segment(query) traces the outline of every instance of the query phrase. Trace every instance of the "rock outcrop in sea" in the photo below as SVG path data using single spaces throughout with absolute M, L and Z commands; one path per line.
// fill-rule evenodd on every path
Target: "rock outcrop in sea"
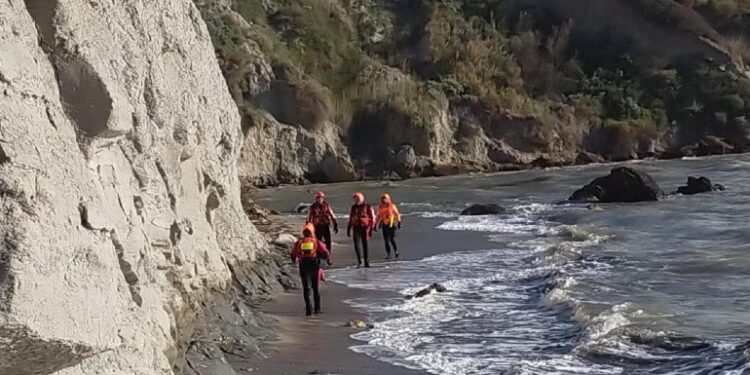
M 699 177 L 690 176 L 687 180 L 686 185 L 681 186 L 677 189 L 677 193 L 684 195 L 692 195 L 714 191 L 722 191 L 726 189 L 723 185 L 719 184 L 715 184 L 711 182 L 711 180 L 706 177 L 701 176 Z
M 612 169 L 609 175 L 597 178 L 571 195 L 569 201 L 584 201 L 582 202 L 595 201 L 608 203 L 615 202 L 630 202 L 655 201 L 659 199 L 663 194 L 662 190 L 649 174 L 643 171 L 627 167 L 617 167 Z
M 506 211 L 504 208 L 496 204 L 473 204 L 462 211 L 459 215 L 466 216 L 491 215 L 499 215 L 505 213 Z

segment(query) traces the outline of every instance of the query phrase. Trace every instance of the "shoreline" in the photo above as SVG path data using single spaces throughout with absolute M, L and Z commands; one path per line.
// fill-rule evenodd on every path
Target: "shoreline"
M 445 230 L 434 229 L 468 202 L 496 201 L 526 207 L 529 202 L 531 213 L 536 212 L 535 205 L 554 202 L 560 191 L 569 191 L 580 186 L 580 181 L 589 180 L 591 171 L 586 169 L 573 172 L 558 171 L 546 176 L 534 175 L 509 178 L 468 181 L 452 180 L 432 184 L 418 185 L 354 184 L 324 187 L 333 205 L 342 211 L 352 190 L 362 191 L 369 197 L 384 189 L 395 192 L 407 209 L 403 231 L 399 231 L 399 247 L 404 261 L 417 260 L 453 251 L 449 262 L 429 260 L 428 265 L 443 267 L 433 272 L 423 272 L 422 262 L 389 269 L 383 268 L 381 259 L 384 255 L 382 235 L 376 233 L 371 246 L 371 259 L 375 270 L 347 270 L 328 274 L 329 278 L 355 286 L 380 289 L 375 275 L 381 275 L 384 280 L 393 280 L 400 288 L 416 288 L 453 279 L 453 274 L 462 269 L 463 254 L 454 254 L 466 250 L 480 251 L 490 258 L 492 253 L 481 251 L 495 249 L 499 242 L 497 236 L 483 233 L 510 233 L 502 230 L 470 232 L 447 230 L 451 228 L 473 228 L 462 225 L 447 225 Z M 270 374 L 410 374 L 427 374 L 426 370 L 413 370 L 386 363 L 392 359 L 396 363 L 410 365 L 414 363 L 424 363 L 425 368 L 432 368 L 430 362 L 413 362 L 402 354 L 415 353 L 425 356 L 424 347 L 402 346 L 398 340 L 412 341 L 399 336 L 399 327 L 409 329 L 402 325 L 382 326 L 382 334 L 367 339 L 396 339 L 386 343 L 383 352 L 377 345 L 365 348 L 367 355 L 357 354 L 349 347 L 368 343 L 354 340 L 349 336 L 358 331 L 343 326 L 350 319 L 361 319 L 376 325 L 382 319 L 404 316 L 408 320 L 412 311 L 399 309 L 381 318 L 382 308 L 402 304 L 398 289 L 382 285 L 386 291 L 363 290 L 327 282 L 322 288 L 324 314 L 321 318 L 304 319 L 301 291 L 297 290 L 274 296 L 272 301 L 262 305 L 261 311 L 277 320 L 273 329 L 278 335 L 277 339 L 264 342 L 265 359 L 253 360 L 251 373 Z M 563 226 L 581 226 L 586 233 L 592 223 L 604 223 L 602 235 L 625 235 L 626 247 L 615 246 L 603 251 L 596 250 L 597 242 L 592 245 L 591 256 L 599 262 L 600 255 L 604 271 L 619 264 L 617 259 L 641 254 L 629 252 L 628 234 L 640 233 L 625 225 L 622 232 L 609 232 L 607 224 L 621 227 L 621 218 L 637 217 L 646 205 L 622 205 L 614 204 L 597 215 L 583 209 L 549 213 L 549 219 Z M 688 161 L 673 165 L 667 170 L 656 168 L 650 163 L 645 167 L 659 170 L 658 176 L 672 185 L 681 182 L 684 176 L 715 169 L 717 162 L 727 161 L 720 158 L 709 162 L 694 164 Z M 312 191 L 308 186 L 281 192 L 272 191 L 258 196 L 258 201 L 285 213 L 296 202 L 304 201 Z M 350 240 L 343 231 L 334 237 L 334 268 L 350 267 L 356 263 Z M 692 212 L 692 205 L 708 196 L 690 197 L 654 203 L 655 221 L 667 212 Z M 535 237 L 543 240 L 542 246 L 551 242 L 565 241 L 578 246 L 581 242 L 575 232 L 559 231 L 534 231 Z M 548 287 L 546 274 L 556 278 L 555 272 L 545 273 L 542 279 L 521 280 L 534 297 L 546 302 Z M 723 182 L 736 181 L 730 177 L 739 168 L 748 169 L 748 160 L 742 159 L 729 164 L 725 168 L 709 175 Z M 299 231 L 304 218 L 300 215 L 274 216 L 274 220 L 290 223 L 286 226 Z M 559 253 L 555 245 L 552 252 L 543 251 L 544 259 L 557 264 L 559 255 L 563 256 L 562 263 L 577 262 L 583 258 L 567 259 L 566 252 Z M 744 191 L 730 191 L 716 196 L 722 202 L 728 203 L 741 201 Z M 516 260 L 525 262 L 525 258 L 510 259 L 511 264 L 493 260 L 494 268 L 485 270 L 489 272 L 509 266 L 513 268 Z M 614 309 L 623 301 L 593 298 L 601 304 Z M 531 241 L 518 250 L 539 252 L 535 241 Z M 358 311 L 351 306 L 361 309 L 373 308 L 379 315 L 367 318 L 367 311 Z M 608 282 L 627 291 L 628 285 L 607 278 Z M 507 358 L 508 364 L 514 365 L 524 357 L 520 351 L 515 359 Z M 545 330 L 549 328 L 543 320 L 529 325 Z M 605 311 L 591 311 L 592 316 L 608 317 Z M 703 213 L 714 214 L 709 199 Z M 646 226 L 656 234 L 665 229 L 658 226 Z M 482 264 L 482 260 L 468 254 L 474 264 Z M 566 279 L 560 279 L 549 285 L 568 287 L 558 282 Z M 585 329 L 576 322 L 571 321 L 574 329 Z M 609 252 L 620 254 L 620 258 L 609 258 Z M 408 353 L 400 353 L 398 348 L 407 348 Z M 455 197 L 463 191 L 467 192 L 466 196 Z M 347 299 L 362 299 L 349 304 Z M 421 320 L 413 320 L 415 325 L 420 326 Z M 559 347 L 554 342 L 549 350 Z M 572 338 L 569 345 L 578 345 Z M 570 318 L 563 314 L 564 323 Z M 584 272 L 575 276 L 587 277 Z M 434 212 L 440 215 L 421 214 Z M 569 340 L 568 335 L 560 340 Z
M 276 337 L 264 343 L 263 351 L 264 357 L 250 362 L 251 374 L 297 374 L 406 375 L 429 374 L 425 371 L 396 366 L 350 350 L 350 347 L 362 343 L 349 337 L 360 330 L 346 326 L 349 320 L 356 319 L 371 323 L 367 313 L 358 310 L 346 303 L 349 299 L 388 297 L 401 298 L 396 292 L 358 289 L 328 281 L 321 285 L 322 316 L 305 318 L 301 290 L 297 289 L 274 295 L 260 306 L 260 311 L 274 319 L 273 327 Z M 482 248 L 488 241 L 466 241 L 460 232 L 437 231 L 433 229 L 438 220 L 414 218 L 404 222 L 404 229 L 399 232 L 398 242 L 401 250 L 401 261 L 412 261 L 449 252 Z M 356 262 L 353 246 L 344 229 L 333 237 L 333 269 L 354 266 Z M 382 237 L 378 231 L 371 240 L 370 259 L 374 267 L 381 267 L 385 263 Z M 274 220 L 293 228 L 301 227 L 303 218 L 288 216 L 276 216 Z M 429 285 L 432 281 L 425 280 L 425 285 Z
M 715 158 L 739 156 L 739 155 L 750 154 L 750 152 L 728 152 L 730 153 L 699 155 L 683 155 L 672 157 L 651 157 L 621 160 L 611 160 L 597 161 L 582 163 L 551 163 L 542 165 L 522 164 L 512 164 L 505 168 L 500 168 L 488 170 L 475 170 L 466 168 L 462 169 L 454 170 L 450 173 L 419 175 L 403 178 L 404 177 L 393 178 L 393 175 L 385 174 L 379 177 L 373 176 L 365 176 L 361 178 L 343 181 L 328 182 L 324 181 L 307 181 L 303 183 L 294 183 L 284 182 L 272 184 L 252 184 L 252 189 L 262 190 L 296 186 L 330 185 L 344 183 L 387 182 L 410 181 L 425 179 L 444 178 L 449 177 L 479 175 L 491 175 L 507 173 L 541 170 L 547 170 L 579 168 L 602 166 L 614 166 L 628 164 L 635 164 L 648 161 L 659 162 L 667 162 L 681 160 L 697 160 Z

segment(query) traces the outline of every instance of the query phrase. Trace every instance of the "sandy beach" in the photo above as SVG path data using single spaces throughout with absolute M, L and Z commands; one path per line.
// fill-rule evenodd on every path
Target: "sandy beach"
M 277 320 L 277 340 L 268 343 L 264 351 L 268 357 L 252 364 L 253 373 L 268 375 L 275 374 L 336 374 L 371 375 L 379 374 L 402 375 L 423 374 L 427 372 L 394 366 L 351 351 L 349 347 L 358 343 L 349 336 L 358 330 L 346 326 L 350 319 L 368 320 L 366 312 L 357 310 L 344 302 L 351 298 L 376 298 L 384 292 L 349 288 L 329 281 L 323 284 L 321 289 L 323 314 L 317 317 L 308 318 L 304 317 L 304 306 L 300 290 L 296 290 L 276 296 L 260 308 Z M 401 251 L 401 261 L 417 260 L 445 252 L 481 248 L 485 242 L 467 241 L 461 232 L 450 232 L 433 230 L 438 220 L 404 217 L 404 229 L 398 233 L 398 241 Z M 356 258 L 351 241 L 346 235 L 343 224 L 342 230 L 334 237 L 333 254 L 334 268 L 356 266 Z M 381 233 L 373 234 L 370 257 L 374 267 L 383 267 L 385 253 Z M 296 228 L 301 226 L 301 218 L 278 217 Z

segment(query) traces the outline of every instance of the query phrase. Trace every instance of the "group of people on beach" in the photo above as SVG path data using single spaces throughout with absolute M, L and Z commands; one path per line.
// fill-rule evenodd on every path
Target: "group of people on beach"
M 308 209 L 308 215 L 302 231 L 302 238 L 294 244 L 291 254 L 292 261 L 299 264 L 300 273 L 307 316 L 321 313 L 320 306 L 319 281 L 323 278 L 321 264 L 324 260 L 328 265 L 332 264 L 331 253 L 332 243 L 331 228 L 334 233 L 338 233 L 339 229 L 337 220 L 332 208 L 326 201 L 324 192 L 320 191 L 315 194 L 315 199 Z M 386 193 L 381 196 L 377 212 L 366 202 L 364 194 L 358 192 L 353 195 L 353 203 L 350 209 L 347 227 L 347 236 L 353 239 L 354 247 L 357 258 L 357 268 L 362 267 L 363 263 L 365 268 L 370 268 L 369 253 L 369 240 L 373 232 L 382 231 L 385 244 L 386 259 L 391 259 L 391 251 L 396 258 L 400 256 L 396 240 L 396 231 L 402 227 L 401 216 L 390 195 Z M 312 289 L 314 308 L 309 298 Z

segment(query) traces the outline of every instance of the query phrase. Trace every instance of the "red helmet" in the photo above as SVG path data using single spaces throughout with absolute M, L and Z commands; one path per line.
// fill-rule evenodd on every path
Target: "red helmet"
M 315 193 L 315 198 L 325 198 L 325 193 L 323 191 L 319 191 Z

